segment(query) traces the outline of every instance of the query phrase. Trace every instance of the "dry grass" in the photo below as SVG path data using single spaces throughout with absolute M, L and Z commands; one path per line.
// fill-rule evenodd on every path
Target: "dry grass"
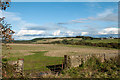
M 61 41 L 65 39 L 69 40 L 73 39 L 74 40 L 83 40 L 80 38 L 59 38 L 55 39 L 46 39 L 38 40 L 35 42 L 32 43 L 42 43 L 40 44 L 44 43 L 48 43 L 56 41 Z
M 57 41 L 62 41 L 64 39 L 42 39 L 44 40 L 39 40 L 35 42 L 32 43 L 47 43 Z
M 16 56 L 20 56 L 22 55 L 23 56 L 35 54 L 31 52 L 43 51 L 47 51 L 49 52 L 45 53 L 45 56 L 51 56 L 62 57 L 66 54 L 72 54 L 70 55 L 75 54 L 85 54 L 100 53 L 118 53 L 118 50 L 116 49 L 99 48 L 84 46 L 71 46 L 67 45 L 69 46 L 64 45 L 52 44 L 9 44 L 14 48 L 11 50 L 12 56 L 15 56 L 15 54 L 17 54 Z

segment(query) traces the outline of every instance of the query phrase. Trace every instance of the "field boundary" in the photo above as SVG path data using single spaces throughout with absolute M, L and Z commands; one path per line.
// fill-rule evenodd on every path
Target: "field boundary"
M 64 68 L 68 68 L 77 67 L 82 64 L 86 62 L 86 61 L 92 57 L 94 57 L 99 58 L 100 62 L 105 62 L 103 61 L 108 60 L 114 57 L 114 58 L 118 56 L 118 54 L 116 53 L 104 54 L 106 53 L 103 53 L 99 54 L 88 54 L 74 55 L 64 55 Z

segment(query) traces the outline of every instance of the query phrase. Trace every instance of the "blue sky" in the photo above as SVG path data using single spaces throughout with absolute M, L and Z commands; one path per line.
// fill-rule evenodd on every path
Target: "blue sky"
M 14 2 L 118 2 L 120 0 L 11 0 Z
M 24 39 L 31 39 L 39 37 L 48 37 L 69 36 L 88 35 L 99 35 L 114 34 L 118 34 L 118 19 L 117 21 L 118 13 L 118 3 L 116 2 L 12 2 L 11 5 L 12 6 L 5 11 L 0 12 L 0 16 L 5 16 L 7 22 L 12 24 L 13 28 L 13 30 L 15 30 L 14 38 L 17 39 L 23 40 Z

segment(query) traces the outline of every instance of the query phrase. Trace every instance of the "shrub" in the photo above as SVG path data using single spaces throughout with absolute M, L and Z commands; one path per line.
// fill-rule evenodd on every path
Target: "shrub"
M 117 63 L 117 61 L 119 58 L 120 57 L 112 58 L 110 59 L 112 60 L 106 60 L 104 63 L 100 62 L 101 61 L 97 58 L 93 57 L 91 58 L 84 63 L 79 66 L 79 67 L 73 68 L 63 71 L 65 75 L 66 74 L 72 77 L 73 79 L 74 77 L 77 78 L 75 77 L 80 78 L 120 78 L 120 77 L 119 74 L 120 76 L 119 70 L 120 72 L 120 65 L 117 65 L 120 63 Z

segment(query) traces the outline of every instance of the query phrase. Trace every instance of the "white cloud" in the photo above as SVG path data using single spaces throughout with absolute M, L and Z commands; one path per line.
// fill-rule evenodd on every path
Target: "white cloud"
M 103 12 L 98 14 L 97 17 L 88 17 L 89 20 L 104 21 L 107 21 L 118 22 L 118 14 L 115 14 L 113 11 L 113 9 L 108 9 Z
M 108 9 L 106 10 L 102 13 L 98 14 L 99 17 L 104 17 L 110 14 L 113 14 L 113 9 Z
M 58 24 L 65 25 L 70 24 L 83 23 L 87 23 L 89 21 L 106 21 L 104 22 L 109 21 L 114 22 L 118 22 L 118 14 L 114 13 L 114 10 L 112 9 L 107 9 L 101 13 L 99 13 L 95 16 L 97 17 L 94 17 L 82 18 L 75 20 L 70 20 L 72 21 L 58 23 Z
M 0 17 L 5 17 L 8 22 L 16 21 L 20 21 L 21 19 L 21 17 L 17 16 L 18 13 L 9 12 L 3 11 L 0 10 Z
M 120 32 L 120 28 L 106 28 L 101 31 L 97 33 L 103 35 L 110 34 L 118 34 L 118 29 Z
M 81 32 L 82 37 L 84 35 L 90 34 L 87 32 Z
M 67 31 L 61 32 L 61 30 L 58 30 L 52 33 L 54 37 L 55 36 L 73 36 L 77 33 L 72 31 Z
M 16 40 L 28 40 L 40 37 L 42 37 L 47 33 L 45 31 L 39 30 L 20 30 L 19 32 L 14 34 L 13 36 L 15 39 Z
M 45 31 L 35 30 L 21 30 L 16 34 L 13 35 L 19 36 L 30 35 L 34 35 L 45 34 Z
M 86 23 L 89 19 L 89 21 L 93 20 L 94 21 L 107 21 L 118 22 L 118 14 L 113 12 L 115 11 L 112 9 L 107 9 L 101 13 L 99 13 L 95 16 L 97 17 L 94 17 L 82 18 L 76 20 L 72 20 L 72 22 L 81 23 Z
M 67 31 L 63 31 L 59 30 L 50 32 L 46 32 L 42 30 L 41 31 L 39 30 L 20 30 L 18 33 L 14 34 L 14 38 L 18 40 L 18 39 L 22 40 L 26 39 L 25 40 L 35 39 L 33 38 L 47 37 L 57 37 L 70 36 L 74 36 L 79 34 L 79 32 Z
M 71 36 L 76 36 L 80 35 L 80 31 L 67 30 L 64 31 L 58 30 L 52 33 L 52 35 L 53 37 L 60 36 L 66 37 Z
M 58 30 L 52 33 L 54 34 L 52 35 L 56 36 L 60 35 L 60 32 L 62 31 Z
M 13 35 L 16 36 L 16 39 L 31 39 L 39 37 L 44 37 L 53 36 L 51 37 L 60 36 L 77 36 L 81 34 L 82 35 L 94 34 L 95 32 L 94 33 L 90 32 L 90 30 L 82 30 L 84 31 L 80 30 L 82 31 L 79 30 L 75 31 L 62 26 L 53 24 L 49 24 L 42 26 L 38 24 L 32 23 L 30 23 L 24 20 L 22 20 L 22 18 L 17 15 L 19 15 L 18 13 L 14 13 L 10 12 L 0 11 L 0 17 L 1 17 L 5 16 L 8 23 L 10 23 L 14 25 L 18 28 L 17 31 L 19 31 L 15 34 Z M 112 9 L 108 9 L 106 10 L 102 13 L 100 13 L 95 17 L 81 18 L 76 20 L 72 20 L 68 22 L 64 23 L 58 23 L 61 24 L 67 24 L 82 23 L 87 22 L 87 20 L 91 20 L 104 21 L 111 21 L 116 22 L 118 18 L 117 17 L 117 16 L 113 11 Z M 101 34 L 118 34 L 118 28 L 106 28 L 98 32 L 96 30 L 96 33 Z M 90 29 L 92 30 L 94 29 Z
M 66 33 L 70 36 L 74 36 L 75 32 L 71 31 L 67 31 Z
M 14 39 L 17 40 L 30 40 L 36 38 L 38 38 L 38 36 L 31 36 L 33 37 L 29 36 L 25 37 L 27 36 L 14 36 Z
M 5 17 L 5 20 L 9 23 L 13 25 L 13 27 L 17 27 L 19 29 L 26 29 L 27 27 L 31 27 L 31 26 L 35 27 L 36 26 L 41 26 L 39 25 L 34 23 L 30 23 L 22 19 L 19 15 L 19 13 L 18 13 L 13 12 L 15 13 L 11 12 L 1 11 L 0 9 L 0 17 Z

